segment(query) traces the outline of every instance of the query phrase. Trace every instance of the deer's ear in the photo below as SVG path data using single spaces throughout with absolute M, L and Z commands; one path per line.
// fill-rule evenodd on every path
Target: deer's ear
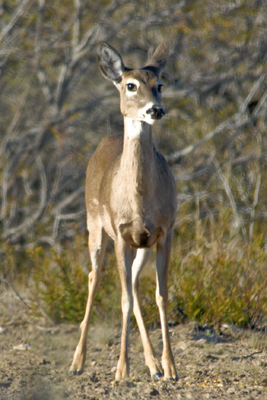
M 161 43 L 163 44 L 159 45 L 154 54 L 152 58 L 148 63 L 143 69 L 151 70 L 153 72 L 159 77 L 161 74 L 166 65 L 168 57 L 169 51 L 169 49 L 166 43 Z
M 108 44 L 104 42 L 100 42 L 97 47 L 97 58 L 99 67 L 104 77 L 107 79 L 117 83 L 120 82 L 122 73 L 124 72 L 125 68 L 124 64 L 120 55 L 113 47 Z

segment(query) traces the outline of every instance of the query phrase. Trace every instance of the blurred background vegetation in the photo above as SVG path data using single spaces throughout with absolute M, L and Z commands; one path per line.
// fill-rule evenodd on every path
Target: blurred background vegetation
M 266 239 L 267 199 L 267 81 L 266 72 L 267 50 L 267 10 L 265 0 L 251 0 L 216 1 L 210 0 L 158 0 L 100 0 L 96 2 L 77 0 L 3 0 L 0 5 L 0 218 L 1 256 L 0 285 L 0 322 L 5 323 L 12 313 L 12 303 L 6 303 L 11 291 L 16 299 L 22 300 L 28 313 L 45 316 L 50 322 L 77 322 L 82 320 L 87 296 L 87 276 L 90 266 L 88 254 L 84 197 L 85 170 L 90 157 L 103 137 L 123 131 L 123 119 L 119 110 L 119 97 L 115 87 L 102 78 L 96 63 L 96 45 L 101 40 L 109 42 L 122 54 L 125 64 L 131 67 L 143 66 L 160 42 L 166 41 L 170 48 L 169 62 L 163 74 L 165 118 L 153 126 L 156 146 L 166 156 L 176 178 L 178 206 L 169 283 L 170 292 L 169 299 L 170 323 L 177 324 L 191 319 L 218 326 L 224 322 L 244 327 L 256 327 L 267 323 L 267 243 Z M 111 244 L 107 253 L 102 285 L 97 296 L 94 317 L 120 321 L 120 287 L 113 250 Z M 154 257 L 140 283 L 145 318 L 148 326 L 157 326 L 159 321 L 154 299 Z

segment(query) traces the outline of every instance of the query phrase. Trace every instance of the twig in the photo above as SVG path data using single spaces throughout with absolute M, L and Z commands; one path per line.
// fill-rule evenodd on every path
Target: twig
M 256 351 L 250 354 L 250 355 L 240 357 L 243 359 L 246 359 L 251 357 L 257 354 L 261 354 L 263 352 L 261 349 L 260 351 Z
M 258 80 L 253 87 L 251 91 L 245 100 L 241 107 L 239 111 L 239 114 L 243 114 L 246 110 L 248 106 L 248 105 L 255 94 L 259 88 L 265 77 L 265 74 L 262 74 Z
M 65 64 L 62 65 L 60 75 L 58 81 L 56 93 L 56 101 L 58 108 L 60 108 L 60 104 L 62 97 L 63 89 L 65 84 L 66 78 L 68 71 L 68 65 L 65 61 Z
M 4 39 L 6 35 L 10 32 L 17 22 L 17 21 L 21 15 L 22 16 L 24 11 L 24 7 L 26 6 L 29 1 L 30 0 L 24 0 L 18 8 L 14 16 L 8 25 L 4 28 L 0 34 L 0 42 Z
M 10 282 L 6 279 L 2 277 L 0 277 L 0 280 L 5 283 L 9 285 L 12 290 L 14 291 L 17 296 L 28 309 L 32 309 L 31 308 L 23 299 L 19 294 L 18 292 Z
M 217 160 L 215 158 L 214 163 L 216 164 L 217 170 L 218 175 L 222 182 L 224 186 L 226 193 L 228 197 L 236 220 L 237 226 L 238 228 L 241 227 L 244 238 L 246 237 L 246 233 L 243 221 L 238 213 L 237 207 L 232 192 L 230 188 L 229 183 L 227 179 L 223 173 L 219 164 Z
M 74 0 L 74 4 L 76 7 L 76 13 L 75 20 L 73 24 L 73 37 L 72 41 L 73 53 L 76 53 L 80 35 L 81 15 L 82 17 L 81 1 L 79 0 Z
M 84 213 L 84 210 L 74 213 L 65 214 L 61 214 L 61 208 L 58 208 L 58 212 L 55 218 L 53 230 L 53 234 L 52 239 L 54 242 L 56 238 L 58 233 L 59 225 L 60 221 L 63 220 L 75 220 L 81 215 Z
M 252 357 L 257 354 L 261 354 L 263 352 L 261 349 L 260 351 L 256 351 L 246 356 L 237 357 L 233 357 L 232 359 L 233 361 L 247 359 L 251 357 Z
M 252 115 L 255 116 L 257 116 L 259 112 L 259 111 L 264 103 L 267 97 L 267 90 L 266 90 L 263 95 L 261 99 L 255 108 Z
M 216 128 L 203 138 L 194 144 L 189 146 L 182 150 L 177 151 L 172 154 L 168 156 L 166 156 L 166 160 L 169 161 L 174 161 L 179 158 L 188 154 L 195 150 L 202 145 L 213 138 L 224 129 L 227 128 L 233 127 L 232 124 L 237 118 L 239 116 L 239 112 L 232 117 L 226 121 L 225 121 L 218 126 Z
M 19 235 L 23 233 L 38 219 L 42 212 L 45 206 L 47 189 L 47 181 L 44 167 L 40 156 L 38 156 L 37 159 L 37 165 L 39 169 L 40 172 L 41 184 L 42 182 L 41 189 L 39 207 L 35 213 L 20 224 L 19 226 L 12 228 L 9 229 L 4 232 L 4 236 L 5 238 L 9 235 Z
M 52 210 L 51 213 L 53 215 L 58 214 L 58 209 L 60 209 L 60 210 L 67 206 L 74 201 L 74 199 L 78 196 L 83 193 L 84 189 L 83 187 L 79 187 L 76 191 L 72 193 L 61 201 L 58 205 L 57 208 Z
M 255 209 L 258 203 L 260 187 L 261 185 L 261 173 L 259 165 L 259 161 L 258 163 L 257 170 L 257 176 L 256 185 L 254 193 L 254 197 L 252 206 L 251 211 L 250 219 L 249 236 L 249 240 L 252 241 L 253 232 L 255 219 Z

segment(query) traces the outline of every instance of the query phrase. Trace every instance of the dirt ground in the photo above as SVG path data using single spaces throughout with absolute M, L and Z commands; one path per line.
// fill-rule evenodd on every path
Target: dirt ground
M 68 371 L 79 336 L 79 326 L 62 325 L 51 327 L 30 323 L 14 323 L 0 328 L 0 400 L 22 400 L 101 399 L 221 399 L 267 399 L 267 332 L 238 332 L 226 327 L 223 335 L 217 335 L 209 328 L 197 327 L 193 324 L 181 325 L 170 328 L 173 350 L 179 377 L 178 382 L 152 381 L 144 362 L 143 353 L 138 331 L 132 329 L 130 341 L 130 379 L 116 383 L 114 379 L 120 346 L 120 331 L 110 324 L 102 323 L 89 329 L 87 360 L 84 373 L 80 376 L 69 376 Z M 160 357 L 162 343 L 160 330 L 153 330 L 150 334 L 156 354 Z

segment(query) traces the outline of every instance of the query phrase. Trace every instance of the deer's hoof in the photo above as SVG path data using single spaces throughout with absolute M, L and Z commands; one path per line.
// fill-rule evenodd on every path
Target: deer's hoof
M 178 382 L 178 378 L 179 379 L 176 375 L 176 377 L 172 378 L 174 377 L 165 378 L 165 381 L 174 382 Z
M 78 376 L 82 374 L 84 372 L 80 370 L 70 370 L 69 373 L 69 375 L 77 375 Z
M 160 380 L 162 378 L 162 374 L 160 372 L 156 372 L 158 373 L 153 374 L 152 379 L 155 380 Z

